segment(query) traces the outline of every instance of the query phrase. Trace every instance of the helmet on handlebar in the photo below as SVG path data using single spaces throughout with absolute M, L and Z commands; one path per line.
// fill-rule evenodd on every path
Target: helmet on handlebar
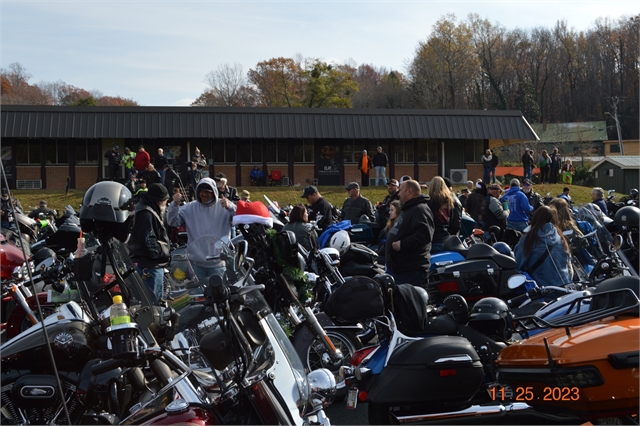
M 511 336 L 513 332 L 513 316 L 508 306 L 503 300 L 493 297 L 490 297 L 479 300 L 473 307 L 470 312 L 469 319 L 469 325 L 487 335 L 488 336 L 496 336 L 501 339 L 508 340 Z
M 338 250 L 341 255 L 342 255 L 347 251 L 351 244 L 349 235 L 347 231 L 341 230 L 332 235 L 329 241 L 329 246 Z
M 637 199 L 639 194 L 639 193 L 638 189 L 635 188 L 630 190 L 630 194 L 629 194 L 631 199 Z
M 620 227 L 633 228 L 638 228 L 640 224 L 640 209 L 636 207 L 632 206 L 626 206 L 619 209 L 616 213 L 614 221 L 616 226 Z
M 97 238 L 108 238 L 114 236 L 121 241 L 125 241 L 129 232 L 129 213 L 133 207 L 133 198 L 130 190 L 118 182 L 104 181 L 95 184 L 89 188 L 84 197 L 80 213 L 81 228 L 85 232 L 93 232 Z

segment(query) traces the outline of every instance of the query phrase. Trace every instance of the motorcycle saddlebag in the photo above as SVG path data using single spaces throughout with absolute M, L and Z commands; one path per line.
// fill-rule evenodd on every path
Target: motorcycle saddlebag
M 388 364 L 368 392 L 367 401 L 378 404 L 434 404 L 451 406 L 464 404 L 474 396 L 483 382 L 484 376 L 483 367 L 478 355 L 467 339 L 455 336 L 437 336 L 410 342 L 399 348 L 391 357 Z
M 355 277 L 348 280 L 332 293 L 325 305 L 325 313 L 331 317 L 341 322 L 356 322 L 361 320 L 375 318 L 385 314 L 385 308 L 382 291 L 378 283 L 371 278 L 363 277 Z
M 349 248 L 341 257 L 341 263 L 346 262 L 354 262 L 360 264 L 370 265 L 376 262 L 378 257 L 378 254 L 364 245 L 355 243 L 352 243 Z

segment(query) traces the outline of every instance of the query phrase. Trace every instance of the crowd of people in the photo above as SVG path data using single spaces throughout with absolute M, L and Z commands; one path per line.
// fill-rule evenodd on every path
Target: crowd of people
M 562 166 L 557 148 L 550 154 L 543 150 L 536 163 L 532 150 L 526 149 L 522 159 L 524 179 L 511 179 L 506 193 L 496 178 L 496 168 L 499 162 L 495 152 L 487 149 L 483 158 L 483 179 L 468 182 L 458 194 L 454 193 L 450 179 L 436 176 L 423 185 L 406 175 L 397 180 L 386 176 L 389 159 L 380 146 L 372 159 L 363 150 L 359 166 L 363 183 L 351 182 L 346 185 L 347 196 L 336 218 L 333 207 L 312 184 L 304 188 L 301 197 L 308 203 L 294 206 L 284 229 L 292 231 L 301 245 L 311 251 L 320 234 L 339 221 L 376 224 L 379 228 L 378 252 L 387 272 L 400 282 L 418 285 L 425 281 L 430 265 L 430 256 L 443 251 L 445 238 L 460 233 L 464 211 L 488 234 L 510 230 L 523 234 L 513 251 L 520 269 L 540 278 L 570 282 L 572 274 L 569 258 L 570 251 L 562 232 L 568 228 L 580 234 L 581 230 L 570 214 L 571 199 L 569 186 L 545 207 L 541 196 L 534 189 L 532 174 L 535 164 L 541 169 L 541 182 L 556 183 L 559 175 L 570 186 L 575 171 L 569 159 Z M 250 192 L 230 186 L 224 173 L 217 173 L 214 178 L 203 177 L 207 161 L 198 148 L 181 177 L 172 167 L 161 148 L 153 158 L 141 144 L 135 154 L 126 146 L 124 155 L 119 155 L 119 147 L 115 146 L 106 153 L 110 178 L 116 181 L 122 164 L 126 172 L 126 185 L 135 197 L 136 203 L 133 230 L 129 243 L 133 259 L 145 283 L 158 295 L 162 292 L 162 272 L 170 260 L 169 250 L 173 229 L 184 227 L 190 242 L 207 234 L 219 238 L 233 236 L 232 221 L 239 202 L 250 203 Z M 223 266 L 196 254 L 191 260 L 194 273 L 200 277 L 223 273 Z M 382 181 L 388 192 L 383 200 L 374 203 L 361 194 L 361 186 L 369 186 L 371 170 L 375 170 L 375 185 Z M 593 188 L 592 201 L 606 214 L 603 188 Z M 256 165 L 251 173 L 252 185 L 265 184 L 261 169 Z M 2 193 L 3 206 L 9 202 L 8 194 Z M 6 220 L 3 207 L 3 227 Z M 47 209 L 46 202 L 39 209 Z

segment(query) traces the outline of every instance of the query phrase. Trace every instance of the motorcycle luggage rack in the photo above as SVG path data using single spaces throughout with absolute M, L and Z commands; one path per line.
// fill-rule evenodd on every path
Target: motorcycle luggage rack
M 577 312 L 547 320 L 534 315 L 522 317 L 517 320 L 521 331 L 525 332 L 540 328 L 566 328 L 573 327 L 602 319 L 610 316 L 614 316 L 636 310 L 640 307 L 640 302 L 637 296 L 631 289 L 624 288 L 621 289 L 598 293 L 577 298 L 568 306 L 567 311 L 571 311 L 575 308 Z M 582 301 L 588 301 L 589 305 L 589 309 L 580 311 Z

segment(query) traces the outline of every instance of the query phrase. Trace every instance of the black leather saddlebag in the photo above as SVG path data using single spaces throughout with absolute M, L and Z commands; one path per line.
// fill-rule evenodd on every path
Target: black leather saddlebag
M 374 318 L 385 314 L 385 310 L 383 297 L 381 289 L 378 283 L 372 279 L 365 277 L 355 277 L 348 280 L 337 289 L 329 298 L 325 306 L 325 313 L 331 317 L 342 322 L 356 322 L 362 320 Z

